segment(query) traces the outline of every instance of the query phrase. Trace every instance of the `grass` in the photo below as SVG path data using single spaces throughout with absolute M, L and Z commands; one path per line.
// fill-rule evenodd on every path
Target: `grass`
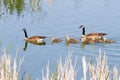
M 76 79 L 76 76 L 80 76 L 75 72 L 77 72 L 76 67 L 76 61 L 72 63 L 72 55 L 70 52 L 66 58 L 64 63 L 62 63 L 62 61 L 61 56 L 57 63 L 58 66 L 57 69 L 56 73 L 52 73 L 52 76 L 49 69 L 49 65 L 48 63 L 47 69 L 45 75 L 43 72 L 42 75 L 42 80 L 120 80 L 120 76 L 119 76 L 117 67 L 115 66 L 114 65 L 113 69 L 109 69 L 109 65 L 107 63 L 107 59 L 106 55 L 101 53 L 101 50 L 99 53 L 98 59 L 97 57 L 96 61 L 91 60 L 88 62 L 87 63 L 86 58 L 84 55 L 81 60 L 82 60 L 82 66 L 83 70 L 80 71 L 83 73 L 83 77 L 79 79 Z M 89 74 L 89 78 L 88 76 L 87 74 Z M 72 64 L 75 63 L 74 65 Z
M 77 59 L 73 62 L 72 58 L 72 54 L 73 53 L 69 52 L 67 57 L 66 57 L 64 61 L 61 60 L 64 60 L 60 57 L 57 62 L 57 68 L 56 72 L 50 72 L 49 66 L 50 68 L 49 61 L 47 66 L 46 69 L 46 73 L 43 68 L 42 73 L 42 79 L 39 80 L 120 80 L 120 76 L 118 72 L 118 68 L 115 66 L 112 68 L 110 68 L 107 62 L 107 57 L 106 55 L 101 53 L 101 51 L 100 51 L 98 56 L 94 62 L 91 58 L 89 61 L 86 61 L 86 57 L 84 56 L 82 56 L 81 61 L 82 61 L 82 65 L 79 65 L 80 67 L 82 66 L 82 70 L 79 70 L 82 74 L 84 76 L 79 79 L 77 79 L 75 78 L 81 74 L 77 74 L 78 71 L 76 67 Z M 19 60 L 19 62 L 17 62 L 17 54 L 13 60 L 10 55 L 6 53 L 6 49 L 3 49 L 0 59 L 0 80 L 19 80 L 19 74 L 22 63 L 23 63 L 24 57 Z M 21 79 L 24 80 L 29 80 L 31 79 L 31 75 L 27 75 L 26 77 L 24 73 Z
M 0 60 L 0 80 L 18 80 L 20 68 L 23 62 L 24 58 L 20 59 L 18 66 L 17 64 L 17 55 L 13 60 L 13 62 L 10 55 L 6 53 L 6 49 L 3 49 Z
M 57 72 L 56 73 L 52 73 L 52 75 L 50 74 L 49 69 L 49 64 L 48 64 L 46 72 L 46 74 L 45 76 L 43 72 L 42 75 L 42 80 L 74 80 L 76 75 L 75 66 L 76 68 L 76 61 L 75 63 L 74 61 L 75 65 L 72 65 L 72 57 L 71 59 L 72 55 L 70 54 L 66 57 L 65 62 L 63 65 L 62 62 L 61 56 L 57 63 Z

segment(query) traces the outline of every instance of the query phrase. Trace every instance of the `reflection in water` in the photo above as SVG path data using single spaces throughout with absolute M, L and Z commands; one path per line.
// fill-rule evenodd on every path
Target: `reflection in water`
M 77 45 L 79 43 L 73 43 L 67 42 L 65 43 L 66 47 L 69 47 L 71 43 L 72 44 Z
M 29 7 L 26 7 L 26 5 L 25 0 L 0 0 L 0 15 L 3 13 L 7 13 L 13 15 L 15 11 L 16 13 L 17 11 L 17 15 L 20 16 L 22 14 L 23 10 L 28 9 L 30 9 L 31 6 L 32 9 L 32 11 L 37 12 L 39 12 L 43 14 L 41 15 L 45 15 L 45 14 L 41 6 L 41 0 L 31 0 L 27 2 L 31 4 L 30 5 Z M 49 6 L 50 5 L 52 4 L 52 0 L 48 0 L 47 2 Z M 4 11 L 6 12 L 1 12 Z
M 70 43 L 67 42 L 65 43 L 66 47 L 70 46 Z
M 26 51 L 28 44 L 29 43 L 25 41 L 25 44 L 23 50 Z
M 40 1 L 42 0 L 30 0 L 30 3 L 32 7 L 32 10 L 36 12 L 42 11 L 42 8 L 40 3 L 42 3 Z M 52 4 L 52 0 L 47 0 L 48 6 L 51 6 Z
M 90 47 L 94 47 L 94 44 L 91 44 L 81 43 L 81 49 L 85 49 L 85 46 L 90 45 L 92 46 Z
M 0 2 L 0 6 L 1 8 L 3 3 L 6 10 L 6 13 L 10 13 L 12 16 L 13 14 L 16 9 L 18 16 L 22 13 L 22 11 L 25 7 L 24 8 L 25 5 L 24 0 L 3 0 Z
M 47 43 L 45 41 L 41 42 L 32 41 L 28 43 L 30 43 L 36 45 L 45 45 Z
M 48 5 L 51 6 L 53 2 L 52 0 L 48 0 Z
M 16 7 L 18 15 L 20 15 L 22 11 L 24 8 L 24 0 L 16 0 Z
M 42 46 L 40 45 L 46 45 L 46 42 L 44 41 L 40 43 L 34 42 L 26 42 L 25 40 L 25 44 L 23 50 L 26 51 L 28 44 L 29 43 L 36 45 Z
M 0 19 L 4 14 L 5 13 L 0 13 Z
M 91 44 L 90 44 L 82 42 L 81 44 L 81 48 L 84 49 L 85 49 L 85 46 L 90 45 L 93 47 L 96 45 L 94 44 L 102 44 L 104 48 L 107 44 L 111 44 L 116 42 L 113 40 L 107 40 L 103 41 L 97 40 L 99 41 Z
M 40 6 L 40 0 L 30 0 L 30 1 L 32 8 L 33 11 L 38 12 L 42 9 Z

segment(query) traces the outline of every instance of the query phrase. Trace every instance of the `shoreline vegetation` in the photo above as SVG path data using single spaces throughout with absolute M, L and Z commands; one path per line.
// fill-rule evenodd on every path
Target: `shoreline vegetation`
M 24 60 L 24 57 L 19 60 L 19 62 L 17 62 L 17 53 L 15 57 L 16 58 L 12 58 L 10 54 L 6 52 L 8 51 L 5 49 L 3 49 L 1 54 L 0 55 L 1 55 L 0 58 L 0 80 L 18 80 L 19 78 L 19 74 L 21 66 Z
M 101 51 L 99 51 L 99 55 L 94 62 L 91 58 L 89 61 L 86 61 L 86 56 L 82 56 L 81 60 L 82 62 L 81 66 L 83 70 L 80 70 L 83 77 L 79 79 L 76 79 L 77 76 L 79 76 L 79 74 L 77 74 L 76 63 L 77 63 L 77 59 L 73 61 L 76 61 L 74 62 L 73 63 L 72 57 L 72 53 L 70 52 L 68 52 L 68 56 L 65 59 L 64 63 L 63 64 L 62 57 L 60 57 L 57 61 L 57 68 L 56 72 L 52 73 L 50 72 L 49 68 L 50 66 L 48 61 L 48 64 L 45 71 L 43 69 L 42 72 L 42 79 L 38 79 L 41 80 L 120 80 L 120 76 L 118 72 L 118 68 L 115 66 L 112 68 L 110 68 L 107 62 L 107 58 L 105 54 L 101 53 Z M 17 58 L 17 53 L 15 57 L 16 58 L 12 58 L 10 54 L 6 53 L 6 49 L 3 49 L 2 53 L 0 57 L 0 80 L 19 80 L 20 72 L 19 74 L 21 66 L 24 62 L 24 56 L 22 59 L 21 57 L 18 63 Z M 21 79 L 24 80 L 31 80 L 31 75 L 25 76 L 24 74 Z

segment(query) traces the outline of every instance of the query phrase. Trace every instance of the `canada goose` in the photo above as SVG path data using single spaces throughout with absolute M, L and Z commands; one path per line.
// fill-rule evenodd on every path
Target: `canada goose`
M 45 40 L 43 39 L 46 38 L 46 36 L 36 36 L 28 37 L 27 32 L 25 28 L 23 28 L 23 29 L 25 36 L 25 41 L 33 43 L 37 42 L 35 43 L 41 43 Z
M 103 36 L 108 34 L 104 33 L 99 33 L 95 32 L 93 33 L 85 34 L 85 27 L 86 26 L 82 25 L 78 28 L 82 28 L 82 37 L 84 37 L 84 40 L 89 39 L 95 40 L 98 39 L 103 39 Z
M 72 38 L 71 38 L 67 35 L 65 36 L 66 40 L 66 43 L 72 43 L 76 44 L 80 42 L 76 39 Z
M 56 38 L 52 36 L 51 39 L 51 43 L 58 43 L 63 41 L 59 38 Z

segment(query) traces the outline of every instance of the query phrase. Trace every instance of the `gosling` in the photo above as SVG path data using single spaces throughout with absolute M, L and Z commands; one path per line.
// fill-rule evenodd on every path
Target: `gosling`
M 65 36 L 66 42 L 67 43 L 69 43 L 78 44 L 79 42 L 77 39 L 71 38 L 67 35 Z

